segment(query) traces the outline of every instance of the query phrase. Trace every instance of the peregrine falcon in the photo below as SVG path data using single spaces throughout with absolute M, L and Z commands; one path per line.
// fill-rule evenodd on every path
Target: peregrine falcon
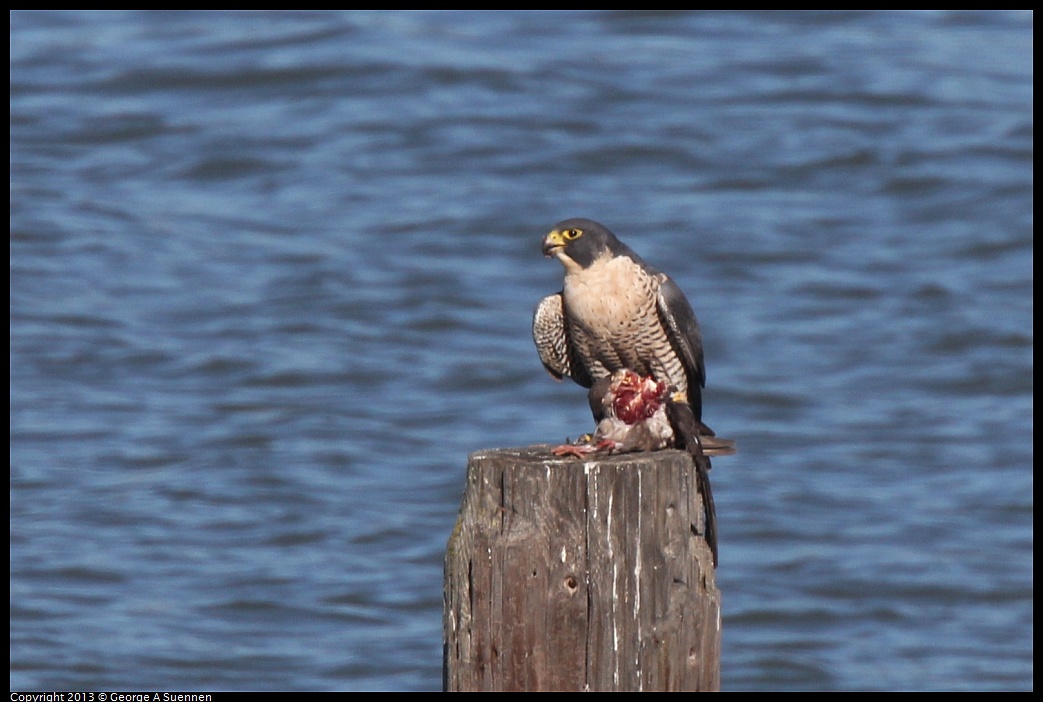
M 587 389 L 597 380 L 625 368 L 670 385 L 679 399 L 689 404 L 697 421 L 701 421 L 701 394 L 705 379 L 701 334 L 694 312 L 681 290 L 671 278 L 653 269 L 603 225 L 588 219 L 576 218 L 560 222 L 543 240 L 543 254 L 559 259 L 565 269 L 563 291 L 546 297 L 538 304 L 533 321 L 533 336 L 543 365 L 557 379 L 568 377 Z M 714 435 L 703 424 L 699 434 Z
M 589 219 L 577 218 L 560 221 L 543 240 L 543 254 L 559 259 L 565 270 L 562 292 L 547 296 L 538 303 L 533 322 L 533 338 L 543 365 L 557 380 L 566 377 L 591 390 L 589 398 L 597 422 L 603 422 L 598 410 L 614 392 L 597 382 L 625 369 L 670 389 L 669 396 L 661 399 L 670 423 L 669 444 L 689 451 L 694 458 L 707 507 L 707 537 L 716 562 L 715 520 L 708 478 L 710 463 L 702 443 L 715 435 L 701 420 L 702 398 L 705 376 L 701 335 L 695 314 L 681 290 L 670 277 L 653 269 L 603 225 Z M 640 422 L 642 435 L 649 429 L 657 436 L 661 430 L 649 420 Z M 733 443 L 720 440 L 728 446 L 720 453 L 734 453 Z M 647 451 L 663 447 L 649 444 Z

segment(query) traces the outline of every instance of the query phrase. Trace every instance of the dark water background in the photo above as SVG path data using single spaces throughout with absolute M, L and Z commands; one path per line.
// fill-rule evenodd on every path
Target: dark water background
M 1033 680 L 1033 17 L 1031 13 L 262 13 L 12 12 L 11 21 L 11 650 L 11 689 L 439 689 L 443 553 L 459 504 L 469 451 L 560 440 L 591 428 L 582 389 L 549 380 L 533 351 L 528 324 L 537 299 L 560 288 L 561 266 L 539 256 L 539 241 L 554 222 L 569 216 L 595 217 L 682 285 L 702 321 L 707 350 L 706 421 L 741 444 L 739 456 L 715 462 L 723 602 L 723 686 L 727 689 L 1031 689 Z

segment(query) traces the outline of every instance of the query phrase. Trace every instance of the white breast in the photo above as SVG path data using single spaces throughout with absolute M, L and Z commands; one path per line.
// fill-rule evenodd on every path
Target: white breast
M 640 285 L 635 290 L 634 281 L 644 276 L 634 262 L 627 257 L 606 258 L 596 262 L 586 269 L 570 271 L 564 281 L 563 295 L 572 322 L 590 334 L 606 340 L 617 339 L 626 334 L 632 321 L 644 313 L 649 301 L 647 291 Z

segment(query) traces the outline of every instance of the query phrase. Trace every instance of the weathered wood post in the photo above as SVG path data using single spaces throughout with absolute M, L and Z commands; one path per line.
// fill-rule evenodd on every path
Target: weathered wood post
M 449 541 L 445 565 L 444 644 L 444 688 L 448 691 L 568 690 L 619 691 L 719 690 L 720 594 L 716 586 L 712 557 L 704 538 L 704 513 L 691 457 L 683 451 L 671 450 L 580 459 L 555 457 L 545 445 L 525 448 L 479 451 L 469 457 L 466 488 L 457 525 Z

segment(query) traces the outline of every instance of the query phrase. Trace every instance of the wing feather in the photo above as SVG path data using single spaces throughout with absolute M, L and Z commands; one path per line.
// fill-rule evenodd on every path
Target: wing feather
M 696 418 L 701 420 L 701 388 L 705 387 L 705 374 L 701 336 L 698 322 L 690 304 L 680 289 L 673 280 L 664 274 L 659 274 L 660 284 L 657 299 L 657 310 L 660 320 L 666 331 L 669 342 L 682 363 L 688 384 L 688 398 Z
M 593 379 L 576 350 L 568 330 L 565 315 L 563 295 L 557 292 L 542 299 L 535 310 L 533 321 L 533 337 L 541 362 L 550 374 L 558 380 L 568 376 L 583 387 L 590 387 Z

